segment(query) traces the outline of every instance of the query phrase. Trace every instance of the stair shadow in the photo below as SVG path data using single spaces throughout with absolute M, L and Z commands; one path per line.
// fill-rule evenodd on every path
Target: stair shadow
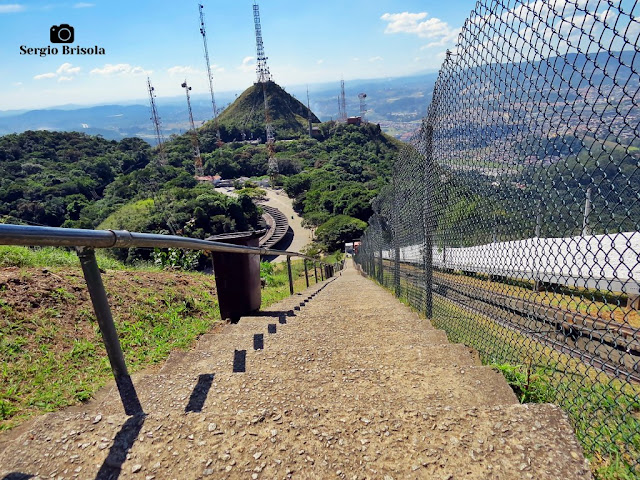
M 287 317 L 295 317 L 295 310 L 289 310 L 287 311 L 274 311 L 258 312 L 251 316 L 258 317 L 264 317 L 277 318 L 280 324 L 287 324 Z
M 246 350 L 235 350 L 234 354 L 233 369 L 233 373 L 242 373 L 246 372 Z
M 189 400 L 188 404 L 185 408 L 185 413 L 192 412 L 198 413 L 202 412 L 203 407 L 213 382 L 214 374 L 201 374 L 196 385 L 193 390 Z
M 33 476 L 35 475 L 21 473 L 19 472 L 12 472 L 3 477 L 2 480 L 28 480 L 35 477 Z
M 122 467 L 127 457 L 128 453 L 137 439 L 146 418 L 146 415 L 136 415 L 128 419 L 122 426 L 119 432 L 117 433 L 112 446 L 107 457 L 103 463 L 94 480 L 116 480 L 120 475 L 122 471 Z

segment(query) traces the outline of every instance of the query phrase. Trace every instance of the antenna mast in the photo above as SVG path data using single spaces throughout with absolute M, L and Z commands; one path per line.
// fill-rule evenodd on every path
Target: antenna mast
M 348 121 L 347 120 L 346 98 L 345 89 L 345 83 L 343 78 L 341 81 L 341 95 L 340 99 L 341 111 L 341 120 L 344 122 Z
M 273 184 L 279 173 L 278 161 L 275 157 L 275 135 L 269 110 L 267 86 L 272 79 L 267 62 L 268 57 L 266 57 L 263 42 L 259 6 L 256 0 L 253 5 L 253 10 L 256 40 L 257 66 L 256 65 L 257 77 L 257 83 L 262 85 L 264 101 L 265 115 L 265 120 L 266 142 L 269 160 L 268 165 L 268 172 L 271 178 Z
M 190 100 L 190 96 L 189 92 L 192 88 L 187 85 L 186 79 L 180 86 L 185 89 L 187 100 L 189 116 L 190 120 L 191 128 L 190 132 L 193 150 L 194 158 L 195 172 L 196 176 L 203 176 L 204 173 L 200 150 L 199 146 L 199 142 L 192 111 Z
M 264 83 L 272 80 L 272 79 L 267 62 L 268 57 L 266 57 L 263 43 L 261 26 L 259 6 L 256 0 L 253 5 L 254 20 L 256 39 L 257 65 L 257 83 Z
M 219 144 L 221 143 L 221 139 L 218 121 L 218 113 L 215 99 L 213 81 L 213 76 L 211 70 L 211 64 L 208 49 L 208 44 L 206 36 L 206 32 L 204 16 L 203 5 L 199 3 L 200 27 L 200 32 L 203 38 L 204 53 L 207 70 L 208 79 L 211 96 L 212 108 L 213 112 L 214 126 L 218 143 Z
M 367 110 L 366 102 L 367 94 L 365 93 L 360 93 L 358 96 L 360 100 L 360 114 L 362 123 L 366 123 L 365 117 Z
M 159 165 L 166 165 L 167 161 L 166 154 L 164 148 L 164 138 L 162 134 L 160 117 L 159 117 L 156 106 L 154 88 L 151 84 L 149 76 L 147 79 L 148 90 L 150 101 L 151 115 L 152 113 L 151 120 L 153 121 L 158 145 L 158 161 Z
M 307 98 L 308 118 L 309 137 L 312 138 L 312 130 L 313 132 L 312 125 L 312 120 L 310 107 L 310 103 L 309 90 L 307 85 Z

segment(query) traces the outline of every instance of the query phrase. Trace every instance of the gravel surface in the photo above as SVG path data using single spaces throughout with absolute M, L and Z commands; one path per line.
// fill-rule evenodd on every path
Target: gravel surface
M 589 469 L 564 413 L 554 405 L 520 405 L 501 375 L 480 364 L 476 353 L 464 346 L 449 344 L 445 335 L 350 267 L 340 276 L 271 307 L 268 311 L 225 327 L 220 333 L 203 336 L 195 350 L 173 354 L 158 374 L 134 376 L 134 382 L 147 416 L 125 417 L 115 387 L 79 411 L 66 411 L 38 418 L 0 454 L 0 476 L 19 472 L 40 478 L 159 479 L 286 479 L 290 478 L 391 479 L 591 479 Z

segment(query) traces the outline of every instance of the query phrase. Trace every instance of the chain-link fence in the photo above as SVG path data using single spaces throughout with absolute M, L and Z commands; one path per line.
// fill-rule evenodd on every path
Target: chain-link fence
M 600 478 L 638 478 L 640 466 L 640 227 L 640 89 L 640 4 L 632 1 L 551 0 L 530 2 L 481 0 L 462 30 L 456 51 L 448 54 L 440 73 L 427 118 L 411 143 L 404 146 L 396 159 L 391 183 L 374 202 L 375 211 L 356 258 L 363 270 L 427 315 L 436 327 L 445 329 L 451 340 L 474 346 L 485 360 L 522 377 L 522 396 L 559 403 L 568 413 L 596 473 Z M 507 365 L 523 365 L 521 373 Z

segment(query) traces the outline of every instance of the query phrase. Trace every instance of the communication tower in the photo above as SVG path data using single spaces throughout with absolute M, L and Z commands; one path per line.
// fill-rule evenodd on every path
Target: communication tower
M 166 153 L 164 149 L 164 138 L 162 134 L 160 117 L 159 117 L 155 101 L 155 90 L 150 81 L 149 76 L 147 79 L 148 90 L 150 101 L 151 115 L 151 120 L 153 121 L 158 145 L 158 163 L 161 165 L 166 165 L 167 162 Z
M 256 70 L 257 68 L 257 83 L 264 83 L 272 80 L 272 79 L 267 62 L 268 57 L 266 57 L 263 43 L 261 26 L 259 6 L 256 0 L 253 5 L 254 23 L 255 27 L 256 41 L 257 63 Z
M 200 26 L 200 30 L 203 40 L 204 53 L 207 71 L 213 114 L 214 126 L 218 143 L 219 144 L 221 143 L 221 139 L 218 121 L 218 113 L 215 99 L 213 81 L 213 76 L 211 70 L 211 64 L 208 49 L 204 16 L 204 6 L 199 3 Z
M 345 84 L 344 80 L 341 80 L 341 95 L 340 99 L 341 111 L 341 121 L 346 122 L 348 117 L 347 113 L 346 104 Z
M 265 118 L 266 143 L 268 154 L 268 172 L 273 184 L 279 173 L 278 161 L 275 157 L 275 135 L 270 114 L 269 107 L 267 87 L 272 78 L 267 63 L 267 59 L 264 48 L 261 25 L 259 7 L 256 0 L 253 5 L 253 10 L 256 40 L 257 66 L 256 65 L 257 75 L 257 83 L 262 85 L 264 101 Z
M 191 128 L 190 132 L 193 150 L 194 158 L 195 172 L 196 176 L 203 176 L 204 173 L 203 166 L 199 145 L 199 141 L 196 129 L 191 106 L 190 99 L 190 93 L 191 87 L 188 86 L 186 80 L 180 86 L 185 89 L 186 94 Z
M 308 121 L 309 135 L 310 139 L 313 135 L 312 132 L 313 132 L 311 111 L 310 108 L 310 103 L 309 90 L 307 85 L 307 99 L 308 117 Z
M 365 123 L 365 116 L 367 111 L 367 107 L 366 102 L 367 94 L 365 93 L 360 93 L 358 96 L 360 100 L 360 114 L 362 123 Z

